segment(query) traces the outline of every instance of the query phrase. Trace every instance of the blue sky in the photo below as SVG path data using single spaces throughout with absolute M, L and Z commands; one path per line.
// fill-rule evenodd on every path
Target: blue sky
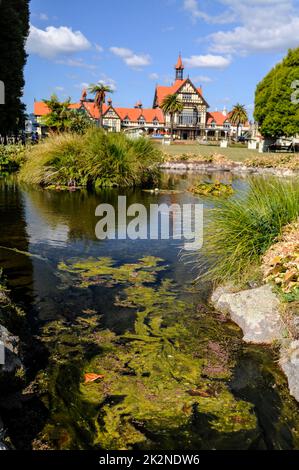
M 255 86 L 262 78 L 285 54 L 289 47 L 299 47 L 299 0 L 152 0 L 148 1 L 132 0 L 31 0 L 31 30 L 27 45 L 29 56 L 25 72 L 26 82 L 24 97 L 28 112 L 32 111 L 34 98 L 41 100 L 55 93 L 62 99 L 69 97 L 78 102 L 83 85 L 102 81 L 116 89 L 112 99 L 115 106 L 133 106 L 137 100 L 142 100 L 144 107 L 151 107 L 156 83 L 163 85 L 171 84 L 174 77 L 174 65 L 181 51 L 185 64 L 185 73 L 198 85 L 203 85 L 204 95 L 212 110 L 232 107 L 238 101 L 253 109 Z

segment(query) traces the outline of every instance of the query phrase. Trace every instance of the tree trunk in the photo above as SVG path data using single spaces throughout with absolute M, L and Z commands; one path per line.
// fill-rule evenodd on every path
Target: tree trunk
M 99 120 L 99 124 L 100 128 L 103 128 L 103 104 L 101 101 L 99 108 L 99 113 L 100 115 Z
M 171 117 L 171 141 L 175 140 L 173 139 L 174 127 L 174 116 L 172 113 L 170 117 Z

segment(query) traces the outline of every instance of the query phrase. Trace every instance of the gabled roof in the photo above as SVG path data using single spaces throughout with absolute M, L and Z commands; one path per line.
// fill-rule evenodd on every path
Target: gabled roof
M 126 119 L 126 118 L 130 120 L 132 122 L 138 122 L 139 119 L 143 117 L 144 118 L 146 122 L 150 123 L 154 121 L 155 119 L 159 121 L 160 123 L 164 123 L 165 122 L 164 115 L 161 109 L 157 108 L 157 109 L 123 108 L 115 108 L 115 109 L 117 113 L 120 117 L 122 121 Z
M 35 116 L 45 116 L 49 114 L 50 112 L 50 110 L 48 106 L 42 101 L 43 102 L 34 102 L 34 112 Z M 74 103 L 69 105 L 69 109 L 80 109 L 81 105 L 81 103 Z
M 193 85 L 189 78 L 182 80 L 176 80 L 172 86 L 157 86 L 156 90 L 155 103 L 160 107 L 165 97 L 169 95 L 175 94 L 188 82 L 192 84 L 190 85 Z M 194 87 L 199 94 L 202 98 L 204 101 L 204 99 L 202 95 L 202 88 L 198 88 Z
M 229 122 L 229 117 L 221 112 L 216 111 L 214 112 L 208 112 L 207 115 L 207 124 L 211 124 L 214 122 L 215 122 L 217 126 L 223 126 L 225 122 Z

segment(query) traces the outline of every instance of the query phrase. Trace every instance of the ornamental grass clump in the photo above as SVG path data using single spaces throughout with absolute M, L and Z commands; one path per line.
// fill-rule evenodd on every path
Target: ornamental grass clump
M 70 181 L 77 186 L 114 187 L 128 187 L 150 185 L 157 181 L 158 175 L 158 165 L 162 160 L 162 154 L 149 140 L 142 138 L 134 140 L 127 138 L 124 134 L 106 133 L 100 129 L 90 129 L 83 135 L 65 133 L 51 136 L 39 145 L 31 149 L 28 153 L 26 162 L 19 175 L 21 181 L 40 185 L 44 187 L 55 185 L 62 186 L 67 185 Z
M 287 181 L 272 178 L 268 179 L 258 178 L 250 181 L 249 190 L 231 198 L 217 200 L 217 207 L 210 211 L 205 235 L 203 252 L 201 258 L 205 260 L 200 262 L 200 270 L 204 278 L 219 283 L 228 282 L 243 283 L 260 264 L 263 255 L 273 243 L 277 237 L 281 235 L 285 226 L 299 217 L 299 180 Z

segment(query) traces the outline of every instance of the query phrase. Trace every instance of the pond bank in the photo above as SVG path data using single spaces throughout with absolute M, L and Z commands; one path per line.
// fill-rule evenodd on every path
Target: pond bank
M 228 161 L 222 164 L 213 163 L 193 162 L 179 162 L 181 161 L 169 162 L 161 163 L 160 168 L 164 170 L 175 170 L 189 172 L 199 172 L 204 173 L 219 172 L 229 172 L 235 175 L 268 175 L 280 177 L 286 177 L 299 176 L 299 170 L 294 170 L 286 168 L 267 168 L 248 166 L 241 163 L 231 161 L 231 162 Z
M 215 308 L 226 314 L 242 329 L 244 336 L 243 341 L 254 344 L 271 344 L 275 343 L 279 345 L 279 364 L 287 378 L 291 395 L 299 402 L 299 294 L 299 267 L 298 263 L 299 235 L 299 223 L 293 223 L 286 227 L 282 236 L 270 248 L 263 257 L 262 271 L 265 284 L 260 287 L 244 290 L 238 292 L 230 286 L 217 288 L 211 297 L 211 301 Z
M 6 407 L 7 402 L 12 401 L 16 401 L 14 395 L 19 392 L 23 385 L 24 367 L 22 361 L 21 354 L 20 339 L 15 333 L 20 325 L 23 316 L 23 312 L 15 306 L 9 297 L 9 294 L 5 287 L 0 283 L 0 340 L 1 346 L 0 357 L 4 364 L 0 364 L 0 386 L 1 390 L 0 405 L 0 450 L 8 450 L 9 446 L 9 437 L 6 436 L 5 425 L 1 419 L 2 409 Z M 7 327 L 11 328 L 8 331 Z M 15 328 L 13 325 L 15 322 Z

